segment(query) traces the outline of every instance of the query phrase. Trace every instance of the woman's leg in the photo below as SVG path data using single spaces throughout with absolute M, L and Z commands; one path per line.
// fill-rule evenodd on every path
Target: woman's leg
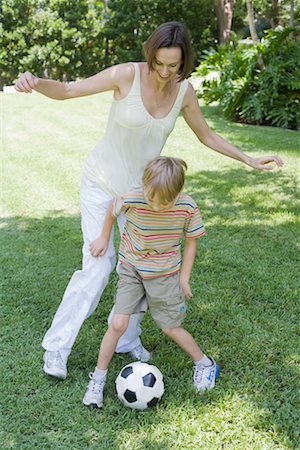
M 108 205 L 110 201 L 110 196 L 101 190 L 96 184 L 89 181 L 83 178 L 81 185 L 81 220 L 84 243 L 83 248 L 83 256 L 82 269 L 75 272 L 72 277 L 68 285 L 60 305 L 54 317 L 51 327 L 47 332 L 43 340 L 42 345 L 48 351 L 54 351 L 61 350 L 68 356 L 82 324 L 86 318 L 90 316 L 97 306 L 100 297 L 108 281 L 109 276 L 115 264 L 115 254 L 112 235 L 111 237 L 108 250 L 104 256 L 96 258 L 90 255 L 89 246 L 90 242 L 100 235 L 101 230 Z

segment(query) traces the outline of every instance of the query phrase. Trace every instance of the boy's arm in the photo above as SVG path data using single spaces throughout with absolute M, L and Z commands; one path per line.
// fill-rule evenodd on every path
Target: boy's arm
M 113 227 L 116 218 L 113 213 L 113 205 L 114 201 L 112 200 L 109 206 L 106 214 L 102 231 L 100 236 L 96 239 L 90 244 L 90 252 L 93 257 L 102 256 L 105 254 L 108 247 L 111 231 Z
M 180 285 L 186 298 L 191 298 L 192 294 L 189 282 L 192 269 L 197 249 L 197 242 L 195 238 L 186 238 L 185 241 L 183 257 L 181 268 L 180 277 Z

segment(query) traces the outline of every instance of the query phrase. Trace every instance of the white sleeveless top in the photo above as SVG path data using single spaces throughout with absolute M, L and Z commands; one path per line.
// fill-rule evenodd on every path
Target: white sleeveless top
M 97 144 L 85 162 L 83 174 L 91 180 L 95 182 L 105 191 L 113 196 L 117 196 L 122 194 L 140 189 L 143 172 L 146 164 L 155 157 L 159 156 L 168 137 L 173 129 L 181 108 L 183 99 L 188 86 L 188 80 L 181 82 L 178 94 L 171 110 L 165 117 L 158 119 L 153 117 L 146 109 L 141 98 L 140 85 L 140 71 L 138 63 L 134 63 L 135 74 L 133 83 L 127 96 L 120 100 L 113 100 L 104 137 Z

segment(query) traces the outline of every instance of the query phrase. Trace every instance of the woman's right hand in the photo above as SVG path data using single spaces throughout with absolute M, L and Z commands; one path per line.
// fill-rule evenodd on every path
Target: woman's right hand
M 38 82 L 38 78 L 28 71 L 27 71 L 20 75 L 20 76 L 16 82 L 15 85 L 15 90 L 18 92 L 32 93 L 32 90 L 34 90 Z

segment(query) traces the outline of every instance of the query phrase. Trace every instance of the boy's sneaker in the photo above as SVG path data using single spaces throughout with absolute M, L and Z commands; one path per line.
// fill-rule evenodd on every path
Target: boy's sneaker
M 90 379 L 91 379 L 87 386 L 86 392 L 84 396 L 83 401 L 84 405 L 89 406 L 91 406 L 95 408 L 101 408 L 103 404 L 103 393 L 106 381 L 105 378 L 100 380 L 95 380 L 93 377 L 93 373 L 92 371 L 89 375 Z
M 65 379 L 67 376 L 67 370 L 66 359 L 64 358 L 59 350 L 55 351 L 45 351 L 43 358 L 45 363 L 43 367 L 44 372 L 49 375 L 60 379 Z
M 139 345 L 130 351 L 130 354 L 133 359 L 139 360 L 142 362 L 147 362 L 149 361 L 151 356 L 150 352 L 145 349 L 142 345 L 143 344 L 139 344 Z
M 212 363 L 210 366 L 194 366 L 194 384 L 199 393 L 203 393 L 206 390 L 212 389 L 215 385 L 215 382 L 218 377 L 220 371 L 220 367 L 216 363 L 211 357 L 208 357 Z

